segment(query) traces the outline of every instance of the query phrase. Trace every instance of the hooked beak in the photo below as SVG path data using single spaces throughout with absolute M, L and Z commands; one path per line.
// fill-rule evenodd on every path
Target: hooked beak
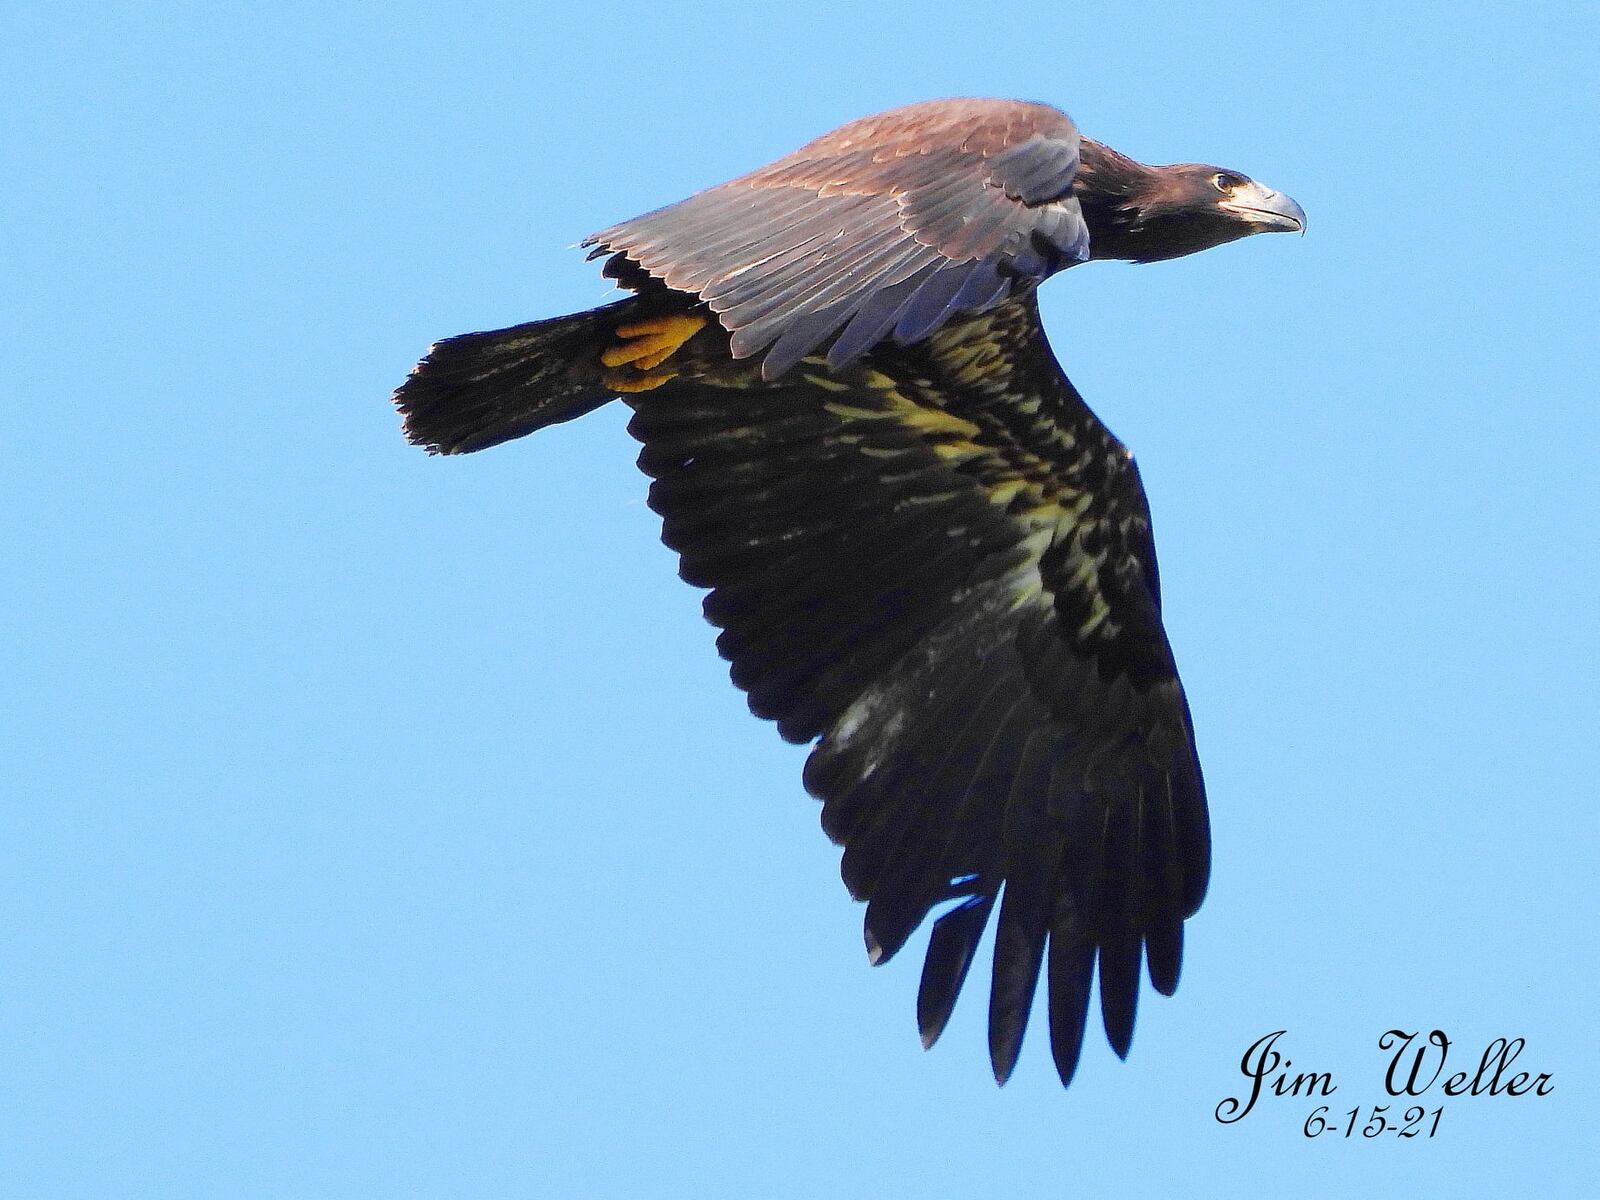
M 1306 226 L 1306 214 L 1292 198 L 1251 180 L 1230 192 L 1226 199 L 1220 201 L 1219 207 L 1254 226 L 1256 232 L 1273 231 L 1304 231 Z

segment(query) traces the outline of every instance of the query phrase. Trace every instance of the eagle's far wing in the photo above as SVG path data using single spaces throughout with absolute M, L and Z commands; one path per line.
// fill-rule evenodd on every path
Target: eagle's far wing
M 673 289 L 700 297 L 732 335 L 732 352 L 740 359 L 766 350 L 762 373 L 773 380 L 837 333 L 827 361 L 838 370 L 890 335 L 902 345 L 920 340 L 955 314 L 986 311 L 1059 269 L 1088 257 L 1088 234 L 1072 191 L 1081 138 L 1069 117 L 1050 106 L 1015 101 L 957 100 L 915 105 L 853 122 L 750 174 L 591 236 L 596 255 L 612 251 Z
M 704 611 L 723 631 L 717 643 L 754 710 L 796 742 L 820 737 L 804 771 L 808 788 L 824 802 L 823 827 L 844 848 L 843 876 L 854 897 L 867 901 L 866 938 L 873 961 L 887 960 L 937 907 L 917 1008 L 925 1043 L 941 1034 L 1002 886 L 990 1011 L 991 1062 L 1001 1082 L 1012 1072 L 1046 949 L 1052 1048 L 1063 1081 L 1071 1079 L 1080 1051 L 1092 975 L 1098 961 L 1104 1028 L 1119 1055 L 1131 1042 L 1142 958 L 1155 989 L 1170 994 L 1179 979 L 1183 921 L 1199 906 L 1209 873 L 1209 823 L 1186 703 L 1162 627 L 1148 509 L 1132 459 L 1076 395 L 1044 342 L 1032 293 L 980 317 L 953 323 L 916 347 L 883 346 L 852 368 L 832 374 L 814 357 L 774 384 L 676 381 L 628 399 L 665 542 L 680 553 L 684 578 L 710 590 Z

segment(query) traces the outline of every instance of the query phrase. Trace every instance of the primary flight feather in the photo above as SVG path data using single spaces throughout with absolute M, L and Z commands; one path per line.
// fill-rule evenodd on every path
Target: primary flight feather
M 765 167 L 587 239 L 629 297 L 597 310 L 438 342 L 395 394 L 410 440 L 440 454 L 478 450 L 581 415 L 620 395 L 632 408 L 652 505 L 688 582 L 710 589 L 704 604 L 735 682 L 787 740 L 816 743 L 804 770 L 852 895 L 866 902 L 865 936 L 873 962 L 887 961 L 936 907 L 916 1009 L 925 1045 L 941 1034 L 997 903 L 989 1021 L 990 1059 L 999 1082 L 1012 1074 L 1041 972 L 1046 981 L 1052 1054 L 1064 1084 L 1077 1068 L 1095 973 L 1105 1034 L 1120 1056 L 1130 1045 L 1142 966 L 1163 995 L 1177 987 L 1185 921 L 1200 906 L 1210 870 L 1209 823 L 1189 711 L 1163 628 L 1149 511 L 1133 459 L 1089 409 L 1054 359 L 1040 326 L 1034 289 L 1051 274 L 1093 259 L 1161 261 L 1263 231 L 1304 229 L 1304 214 L 1292 200 L 1235 172 L 1200 164 L 1148 167 L 1081 136 L 1064 112 L 1036 102 L 966 99 L 915 104 L 847 124 Z

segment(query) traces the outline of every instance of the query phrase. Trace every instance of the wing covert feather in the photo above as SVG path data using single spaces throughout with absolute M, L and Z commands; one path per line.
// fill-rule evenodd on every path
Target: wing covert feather
M 1088 234 L 1071 189 L 1079 161 L 1080 135 L 1069 117 L 1051 106 L 1017 101 L 972 99 L 926 102 L 855 121 L 766 166 L 677 203 L 600 231 L 586 241 L 597 254 L 612 253 L 672 288 L 699 296 L 733 336 L 733 354 L 741 358 L 765 352 L 763 375 L 774 380 L 848 326 L 852 336 L 829 357 L 834 370 L 855 361 L 890 334 L 902 345 L 919 341 L 957 315 L 988 311 L 1054 272 L 1088 258 Z M 627 278 L 629 268 L 615 258 L 607 272 Z

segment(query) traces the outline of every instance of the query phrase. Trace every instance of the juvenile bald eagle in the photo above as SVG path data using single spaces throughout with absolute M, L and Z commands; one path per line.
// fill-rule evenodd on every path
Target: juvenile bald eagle
M 472 452 L 578 416 L 620 395 L 631 408 L 652 507 L 689 583 L 711 590 L 703 604 L 735 683 L 789 741 L 816 744 L 803 772 L 854 898 L 866 901 L 865 937 L 872 962 L 888 961 L 936 908 L 916 1009 L 925 1045 L 939 1038 L 998 898 L 988 1040 L 996 1079 L 1011 1075 L 1042 966 L 1046 974 L 1052 1053 L 1063 1084 L 1077 1068 L 1096 963 L 1104 1028 L 1119 1057 L 1131 1044 L 1142 959 L 1155 990 L 1171 995 L 1179 978 L 1184 922 L 1200 905 L 1209 876 L 1209 820 L 1189 712 L 1162 624 L 1150 516 L 1135 463 L 1062 374 L 1040 326 L 1034 289 L 1049 275 L 1092 259 L 1162 261 L 1264 231 L 1302 229 L 1305 215 L 1291 199 L 1234 171 L 1198 164 L 1148 167 L 1081 136 L 1067 115 L 1041 103 L 966 99 L 916 104 L 850 123 L 761 169 L 590 237 L 627 299 L 585 313 L 448 339 L 433 346 L 395 395 L 410 440 L 440 454 Z

